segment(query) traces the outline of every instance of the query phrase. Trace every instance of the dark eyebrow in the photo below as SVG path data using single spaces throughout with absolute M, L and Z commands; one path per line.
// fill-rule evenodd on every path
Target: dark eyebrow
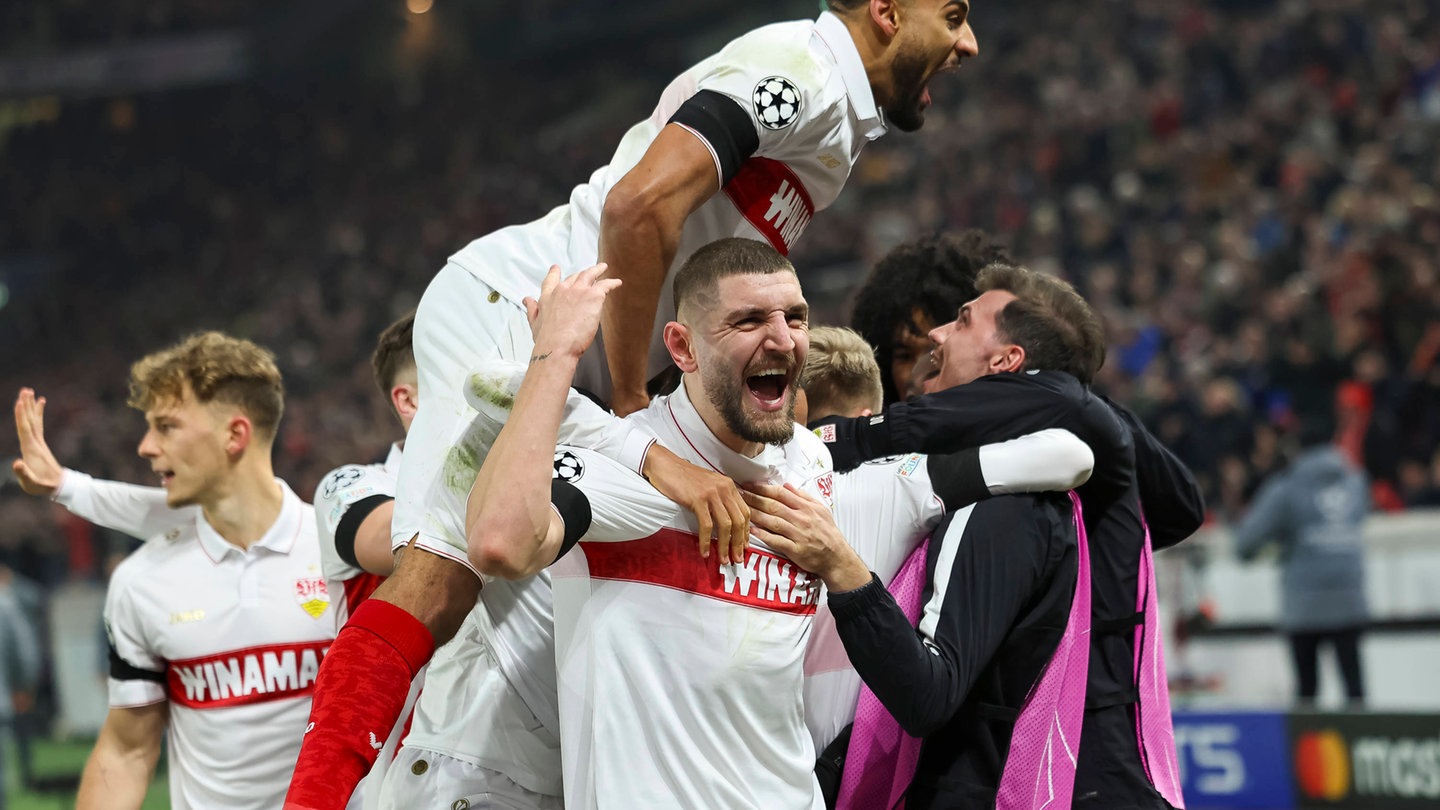
M 960 307 L 958 318 L 961 322 L 968 325 L 970 318 L 970 304 L 966 303 Z
M 734 323 L 752 317 L 761 316 L 765 313 L 763 309 L 756 307 L 740 310 L 733 310 L 725 315 L 726 322 Z
M 960 9 L 967 17 L 970 7 L 970 3 L 966 0 L 949 0 L 951 1 L 945 5 L 948 6 L 954 6 Z

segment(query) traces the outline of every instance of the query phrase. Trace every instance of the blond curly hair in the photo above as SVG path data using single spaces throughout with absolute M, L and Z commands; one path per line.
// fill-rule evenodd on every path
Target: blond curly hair
M 250 341 L 211 331 L 191 335 L 176 345 L 147 355 L 131 367 L 129 406 L 145 412 L 165 403 L 182 400 L 188 391 L 199 403 L 219 402 L 237 407 L 248 417 L 260 435 L 273 439 L 283 412 L 284 389 L 281 375 L 272 352 Z

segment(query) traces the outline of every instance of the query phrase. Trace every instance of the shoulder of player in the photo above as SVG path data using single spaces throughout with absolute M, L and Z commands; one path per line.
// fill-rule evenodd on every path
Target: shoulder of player
M 590 449 L 558 444 L 555 450 L 553 479 L 572 484 L 588 497 L 603 495 L 621 495 L 639 498 L 654 496 L 663 499 L 647 480 L 631 469 L 606 455 Z
M 1046 391 L 1078 401 L 1085 399 L 1089 393 L 1087 388 L 1072 375 L 1061 371 L 1037 369 L 1012 373 L 988 375 L 977 379 L 974 383 L 1010 390 L 1023 389 Z
M 316 487 L 313 498 L 315 503 L 334 500 L 342 494 L 357 487 L 371 484 L 380 479 L 388 479 L 391 475 L 382 464 L 347 464 L 336 468 L 327 473 Z
M 824 441 L 812 431 L 797 423 L 794 427 L 792 438 L 785 446 L 785 455 L 788 465 L 794 470 L 814 475 L 833 471 L 833 462 L 828 448 Z
M 712 58 L 715 62 L 754 76 L 757 82 L 772 77 L 786 80 L 796 87 L 811 107 L 807 117 L 813 117 L 825 109 L 843 106 L 847 99 L 838 64 L 815 41 L 813 20 L 775 23 L 755 29 L 735 39 Z
M 194 520 L 176 526 L 150 538 L 121 561 L 112 574 L 109 583 L 110 588 L 125 587 L 142 581 L 158 570 L 175 564 L 184 565 L 196 558 L 203 557 L 204 552 L 200 545 Z

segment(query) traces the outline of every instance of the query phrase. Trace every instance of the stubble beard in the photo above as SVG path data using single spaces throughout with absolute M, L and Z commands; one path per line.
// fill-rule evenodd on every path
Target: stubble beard
M 917 47 L 906 44 L 899 49 L 891 68 L 893 86 L 897 95 L 895 102 L 887 106 L 886 111 L 891 123 L 898 129 L 905 132 L 915 132 L 923 126 L 925 119 L 925 111 L 920 104 L 925 90 L 925 75 L 928 69 L 927 61 Z
M 720 416 L 727 429 L 745 441 L 781 446 L 790 441 L 794 433 L 795 390 L 787 390 L 785 405 L 780 411 L 757 417 L 747 413 L 744 407 L 744 399 L 748 392 L 743 380 L 717 369 L 708 369 L 702 374 L 701 381 L 707 398 Z

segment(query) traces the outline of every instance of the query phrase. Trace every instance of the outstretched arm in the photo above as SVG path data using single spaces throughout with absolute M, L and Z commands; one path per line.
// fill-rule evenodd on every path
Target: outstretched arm
M 184 521 L 189 516 L 167 506 L 165 489 L 97 479 L 61 465 L 48 446 L 44 434 L 45 397 L 37 397 L 33 389 L 21 388 L 15 406 L 15 419 L 22 456 L 11 465 L 23 491 L 29 494 L 50 497 L 76 515 L 90 522 L 142 539 L 156 535 Z
M 620 417 L 644 408 L 648 404 L 646 362 L 658 304 L 669 267 L 674 262 L 686 218 L 718 191 L 720 178 L 710 147 L 691 130 L 674 123 L 664 126 L 637 165 L 617 182 L 605 199 L 600 226 L 599 258 L 612 269 L 607 274 L 626 283 L 607 300 L 601 322 L 604 347 L 612 382 L 611 406 Z
M 481 573 L 515 580 L 538 573 L 558 556 L 565 536 L 565 524 L 552 506 L 553 457 L 562 418 L 578 360 L 592 342 L 606 294 L 621 284 L 620 280 L 600 278 L 605 269 L 603 263 L 563 280 L 554 266 L 544 280 L 540 301 L 525 300 L 536 342 L 528 369 L 516 395 L 510 419 L 498 435 L 478 473 L 467 502 L 466 528 L 470 560 Z
M 53 497 L 59 488 L 64 475 L 64 470 L 49 448 L 44 436 L 43 420 L 46 401 L 45 397 L 38 397 L 32 388 L 20 388 L 14 408 L 14 413 L 21 454 L 13 463 L 12 468 L 23 491 L 28 494 Z
M 952 511 L 992 496 L 1030 492 L 1065 491 L 1081 486 L 1089 479 L 1095 460 L 1090 447 L 1068 430 L 1052 428 L 1005 441 L 989 444 L 952 454 L 927 457 L 928 473 L 935 493 L 945 505 L 946 511 Z

